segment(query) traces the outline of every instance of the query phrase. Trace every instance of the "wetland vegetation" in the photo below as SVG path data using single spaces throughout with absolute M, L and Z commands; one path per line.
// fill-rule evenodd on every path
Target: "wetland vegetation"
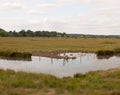
M 68 77 L 61 79 L 57 78 L 53 76 L 41 74 L 37 74 L 21 72 L 16 72 L 9 70 L 5 70 L 7 71 L 0 70 L 0 95 L 8 95 L 9 92 L 9 95 L 119 95 L 120 93 L 120 70 L 118 67 L 117 69 L 113 69 L 106 71 L 88 72 L 90 73 L 84 74 L 77 74 L 73 77 Z
M 16 72 L 9 70 L 3 71 L 5 70 L 0 70 L 0 95 L 7 95 L 9 92 L 9 95 L 119 95 L 120 93 L 119 88 L 120 90 L 120 68 L 115 68 L 117 69 L 113 69 L 105 71 L 101 71 L 91 72 L 84 74 L 77 74 L 73 76 L 75 77 L 68 77 L 60 79 L 50 75 L 41 74 L 37 74 L 21 72 Z M 18 57 L 19 53 L 21 57 L 25 55 L 21 55 L 27 52 L 31 54 L 32 54 L 36 52 L 46 51 L 50 52 L 51 51 L 71 51 L 78 52 L 76 51 L 87 52 L 94 52 L 94 53 L 101 50 L 109 52 L 110 56 L 113 53 L 110 51 L 114 51 L 115 53 L 119 53 L 120 43 L 119 45 L 120 39 L 118 38 L 46 38 L 35 38 L 27 37 L 29 38 L 20 37 L 22 38 L 10 37 L 6 37 L 2 38 L 1 36 L 0 41 L 0 48 L 1 54 L 4 53 L 2 54 L 6 53 L 1 51 L 11 51 L 10 55 L 7 56 L 13 56 Z M 6 55 L 9 54 L 8 52 Z
M 118 49 L 110 50 L 100 50 L 96 52 L 96 53 L 98 57 L 98 58 L 103 57 L 103 58 L 106 57 L 107 58 L 108 56 L 108 58 L 113 56 L 116 55 L 120 55 L 120 48 L 116 48 Z
M 31 59 L 32 54 L 27 52 L 24 52 L 20 53 L 22 52 L 17 52 L 5 51 L 1 51 L 0 53 L 0 57 L 6 58 L 19 59 Z
M 96 52 L 100 50 L 113 50 L 117 48 L 120 48 L 120 43 L 119 45 L 120 39 L 118 38 L 51 38 L 45 37 L 47 38 L 40 38 L 22 37 L 18 38 L 20 37 L 0 37 L 0 51 L 9 51 L 7 50 L 11 51 L 16 52 L 14 51 L 19 52 L 28 52 L 30 53 L 42 51 L 72 51 L 77 52 L 75 51 L 88 52 Z
M 52 52 L 78 52 L 76 51 L 83 52 L 92 52 L 96 53 L 97 51 L 97 55 L 101 56 L 110 55 L 110 56 L 115 54 L 119 54 L 120 52 L 120 48 L 119 50 L 120 45 L 120 43 L 119 45 L 120 39 L 118 38 L 47 38 L 49 37 L 43 38 L 36 38 L 26 37 L 28 38 L 22 37 L 0 37 L 0 54 L 1 56 L 12 57 L 26 58 L 30 58 L 31 54 L 33 54 L 37 55 L 39 51 L 40 52 L 49 52 L 47 53 Z

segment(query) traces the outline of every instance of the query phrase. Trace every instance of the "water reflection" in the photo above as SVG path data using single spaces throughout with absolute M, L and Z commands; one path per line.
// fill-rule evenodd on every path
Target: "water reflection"
M 55 58 L 51 58 L 38 56 L 32 56 L 32 60 L 30 61 L 14 60 L 4 59 L 0 59 L 0 68 L 5 69 L 11 69 L 17 71 L 33 72 L 37 73 L 41 73 L 50 74 L 54 75 L 58 77 L 72 76 L 76 73 L 85 73 L 91 71 L 102 70 L 106 70 L 112 68 L 119 67 L 120 65 L 120 57 L 114 56 L 108 59 L 98 59 L 96 55 L 97 54 L 89 53 L 62 53 L 64 54 L 59 54 L 59 56 L 66 56 L 70 58 L 65 58 L 63 57 L 59 59 Z M 74 57 L 76 58 L 73 58 Z

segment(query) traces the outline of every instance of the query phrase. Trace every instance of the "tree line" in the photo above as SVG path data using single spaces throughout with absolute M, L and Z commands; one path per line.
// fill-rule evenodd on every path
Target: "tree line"
M 61 33 L 54 31 L 38 31 L 26 30 L 22 30 L 18 32 L 14 31 L 6 31 L 0 28 L 0 37 L 65 37 L 69 36 L 65 33 Z
M 99 35 L 85 34 L 70 34 L 62 33 L 54 31 L 38 31 L 26 30 L 22 30 L 18 32 L 14 31 L 6 31 L 0 28 L 0 37 L 64 37 L 79 38 L 120 38 L 120 35 Z

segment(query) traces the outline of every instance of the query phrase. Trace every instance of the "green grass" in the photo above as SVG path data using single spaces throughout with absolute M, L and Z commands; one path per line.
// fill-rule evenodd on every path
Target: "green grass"
M 11 51 L 16 52 L 14 51 L 19 52 L 28 52 L 30 53 L 40 51 L 54 51 L 58 50 L 69 51 L 78 51 L 91 52 L 95 52 L 99 50 L 112 50 L 116 48 L 120 48 L 120 43 L 119 45 L 120 39 L 114 38 L 28 38 L 6 37 L 4 38 L 0 37 L 0 51 Z
M 71 77 L 60 79 L 53 76 L 41 74 L 37 74 L 20 72 L 16 72 L 9 70 L 6 71 L 0 70 L 0 95 L 119 95 L 120 93 L 120 69 L 110 69 L 112 70 L 104 71 L 90 72 L 84 75 L 82 74 L 76 74 L 73 78 Z

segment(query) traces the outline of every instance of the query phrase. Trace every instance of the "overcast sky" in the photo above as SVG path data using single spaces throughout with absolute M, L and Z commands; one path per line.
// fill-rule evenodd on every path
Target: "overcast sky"
M 71 33 L 90 34 L 103 34 L 108 35 L 112 34 L 116 35 L 120 35 L 120 0 L 0 0 L 0 28 L 2 28 L 6 30 L 14 30 L 18 31 L 23 29 L 28 30 L 26 29 L 37 30 L 45 30 L 62 32 Z

